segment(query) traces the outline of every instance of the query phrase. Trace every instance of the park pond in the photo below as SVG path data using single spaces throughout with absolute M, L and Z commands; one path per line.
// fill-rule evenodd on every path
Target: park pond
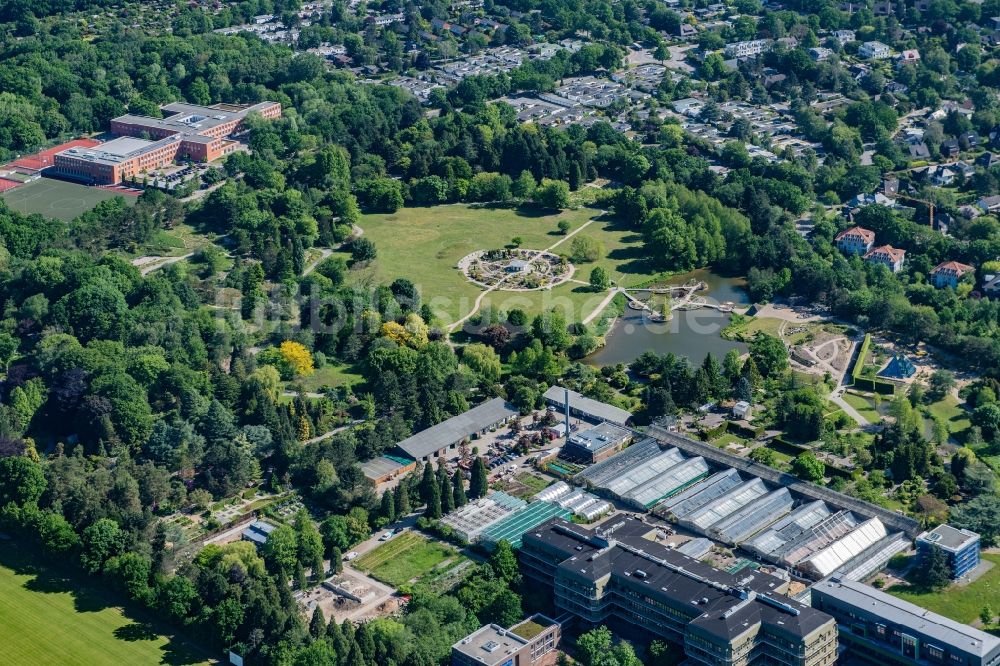
M 722 339 L 720 332 L 729 323 L 730 314 L 707 308 L 685 311 L 676 309 L 671 320 L 664 322 L 655 322 L 645 313 L 627 308 L 607 335 L 605 346 L 587 358 L 588 363 L 597 366 L 614 365 L 618 363 L 629 363 L 646 351 L 662 354 L 671 353 L 688 358 L 692 364 L 699 365 L 709 352 L 719 360 L 731 349 L 746 350 L 744 343 Z M 733 303 L 738 306 L 749 304 L 745 288 L 745 279 L 737 277 L 724 277 L 705 269 L 675 276 L 656 286 L 681 285 L 693 280 L 705 282 L 708 289 L 697 293 L 711 303 Z

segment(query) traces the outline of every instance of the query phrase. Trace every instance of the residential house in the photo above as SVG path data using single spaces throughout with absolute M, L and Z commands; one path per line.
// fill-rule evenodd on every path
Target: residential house
M 940 187 L 947 187 L 954 183 L 956 175 L 954 170 L 946 166 L 934 165 L 927 168 L 926 173 L 929 182 L 934 185 Z
M 738 59 L 743 58 L 754 57 L 763 53 L 771 48 L 772 41 L 767 39 L 754 40 L 731 43 L 725 47 L 725 54 L 727 58 L 734 58 Z
M 1000 164 L 1000 156 L 994 153 L 987 151 L 976 158 L 974 163 L 977 166 L 984 169 L 989 169 Z
M 1000 211 L 1000 196 L 995 195 L 993 196 L 983 197 L 976 202 L 976 205 L 982 210 L 987 213 L 994 213 Z
M 862 44 L 859 50 L 859 55 L 864 58 L 869 59 L 886 59 L 890 57 L 891 51 L 887 45 L 878 41 L 870 41 Z
M 824 61 L 828 59 L 833 55 L 833 51 L 831 49 L 823 47 L 814 47 L 809 49 L 809 54 L 811 59 L 816 62 Z
M 940 147 L 940 151 L 943 157 L 950 158 L 956 158 L 960 153 L 960 147 L 959 142 L 955 139 L 950 139 L 943 141 Z
M 911 49 L 902 51 L 898 58 L 898 63 L 899 65 L 919 62 L 921 57 L 918 50 L 914 49 Z
M 933 269 L 930 274 L 931 280 L 935 287 L 940 288 L 956 288 L 959 283 L 966 274 L 974 274 L 975 270 L 973 266 L 953 261 L 948 261 L 940 264 Z
M 856 41 L 856 35 L 854 30 L 848 30 L 836 30 L 831 33 L 832 37 L 838 41 L 842 46 L 852 42 Z
M 683 39 L 692 38 L 697 36 L 698 32 L 695 26 L 685 22 L 680 22 L 678 30 L 678 36 Z
M 982 292 L 986 295 L 993 298 L 1000 297 L 1000 274 L 989 274 L 984 276 L 982 287 Z
M 887 267 L 894 273 L 899 272 L 902 268 L 905 258 L 905 250 L 892 247 L 891 245 L 885 245 L 870 250 L 864 255 L 864 259 L 871 262 L 883 264 Z
M 873 246 L 875 238 L 875 232 L 858 226 L 855 226 L 839 233 L 835 238 L 835 242 L 839 250 L 847 254 L 857 254 L 864 255 L 868 253 Z
M 907 150 L 911 159 L 916 160 L 925 160 L 930 158 L 930 154 L 928 146 L 922 141 L 917 141 L 915 142 L 909 142 L 907 146 Z

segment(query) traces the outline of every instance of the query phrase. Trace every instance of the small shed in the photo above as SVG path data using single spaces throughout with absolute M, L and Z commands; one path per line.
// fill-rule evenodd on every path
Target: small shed
M 732 411 L 733 416 L 739 419 L 748 420 L 752 418 L 752 407 L 750 403 L 746 401 L 739 401 L 733 406 Z

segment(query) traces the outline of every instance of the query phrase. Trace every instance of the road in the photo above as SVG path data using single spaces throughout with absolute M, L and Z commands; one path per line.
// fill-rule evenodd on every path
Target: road
M 310 439 L 306 440 L 302 443 L 307 445 L 316 443 L 322 440 L 366 422 L 364 419 L 356 419 L 347 424 L 338 427 Z
M 506 280 L 513 276 L 509 275 L 503 277 L 494 284 L 486 288 L 477 298 L 471 311 L 463 317 L 449 326 L 448 331 L 450 333 L 457 330 L 479 310 L 485 297 L 490 293 L 500 288 Z M 535 257 L 527 261 L 530 262 L 543 252 L 550 252 L 557 247 L 593 223 L 595 219 L 605 214 L 606 211 L 601 210 L 592 218 L 576 229 L 562 237 L 561 239 L 543 250 L 537 251 Z

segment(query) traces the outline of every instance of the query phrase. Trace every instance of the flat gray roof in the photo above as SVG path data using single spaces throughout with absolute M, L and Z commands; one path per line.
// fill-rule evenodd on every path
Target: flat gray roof
M 491 624 L 482 627 L 454 645 L 452 649 L 471 658 L 487 666 L 492 666 L 503 663 L 509 659 L 516 652 L 528 644 L 526 640 L 495 624 Z
M 980 657 L 986 657 L 995 651 L 1000 652 L 1000 639 L 977 629 L 957 622 L 923 608 L 861 583 L 832 577 L 817 584 L 811 589 L 813 594 L 819 593 L 860 609 L 873 616 L 884 618 L 889 622 L 904 626 L 949 646 Z
M 980 535 L 974 532 L 968 530 L 956 528 L 946 524 L 942 524 L 927 532 L 925 532 L 918 536 L 918 541 L 922 541 L 936 546 L 948 551 L 956 552 L 979 539 Z
M 631 436 L 631 431 L 607 422 L 603 422 L 595 427 L 571 435 L 569 443 L 593 452 L 597 452 L 621 442 Z
M 570 405 L 571 409 L 585 414 L 595 419 L 618 425 L 624 425 L 631 419 L 632 413 L 625 410 L 584 396 L 572 390 L 568 390 Z M 549 402 L 563 406 L 565 399 L 566 388 L 558 385 L 554 385 L 545 392 L 544 397 Z
M 404 466 L 401 462 L 384 456 L 380 456 L 364 462 L 360 465 L 365 477 L 371 480 L 378 479 L 393 473 L 400 468 Z
M 499 422 L 515 416 L 518 412 L 509 405 L 501 398 L 494 398 L 463 413 L 424 430 L 398 443 L 397 447 L 416 460 L 432 454 L 441 449 L 456 443 Z
M 60 151 L 58 155 L 90 162 L 113 165 L 120 163 L 124 160 L 139 154 L 147 152 L 155 148 L 175 142 L 175 138 L 169 137 L 156 141 L 152 141 L 131 137 L 120 137 L 90 148 L 75 147 Z

